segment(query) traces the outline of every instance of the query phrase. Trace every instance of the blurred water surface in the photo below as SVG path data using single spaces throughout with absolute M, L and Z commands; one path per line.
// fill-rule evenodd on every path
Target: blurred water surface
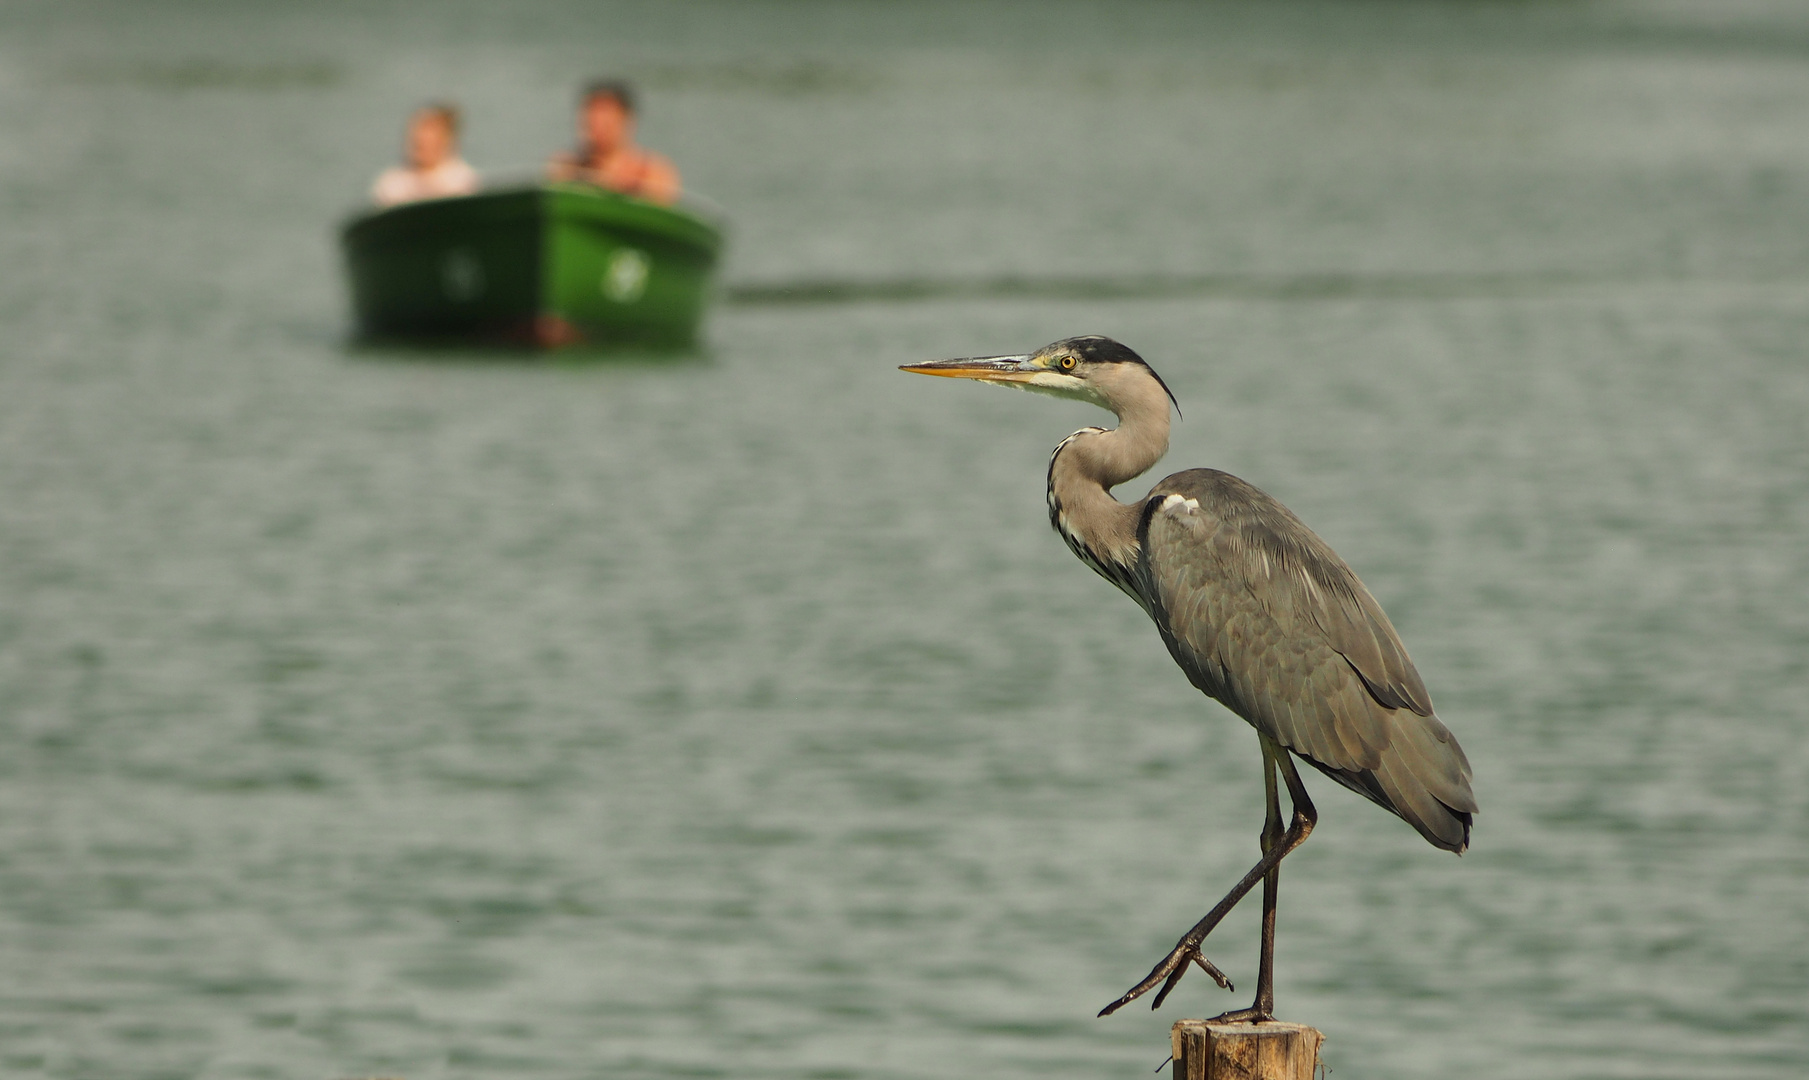
M 1809 741 L 1804 740 L 1809 528 L 1809 14 L 1791 3 L 1215 4 L 116 4 L 19 1 L 0 8 L 0 1031 L 0 1072 L 58 1077 L 1126 1077 L 1149 1075 L 1173 1019 L 1242 1005 L 1254 974 L 1254 919 L 1234 916 L 1211 952 L 1246 987 L 1233 997 L 1191 978 L 1168 1008 L 1094 1019 L 1254 857 L 1261 799 L 1256 739 L 1187 686 L 1138 610 L 1075 562 L 1043 521 L 1043 462 L 1062 434 L 1101 418 L 1078 406 L 898 375 L 893 364 L 1110 332 L 1153 361 L 1186 409 L 1167 467 L 1220 466 L 1281 496 L 1354 564 L 1391 613 L 1475 766 L 1483 813 L 1462 861 L 1321 781 L 1322 829 L 1288 865 L 1279 946 L 1281 1013 L 1324 1028 L 1334 1077 L 1789 1077 L 1809 1071 Z M 677 363 L 494 360 L 349 350 L 331 231 L 391 154 L 407 107 L 435 94 L 464 102 L 474 164 L 523 167 L 564 141 L 572 86 L 605 70 L 643 81 L 646 137 L 731 214 L 734 244 L 706 355 Z

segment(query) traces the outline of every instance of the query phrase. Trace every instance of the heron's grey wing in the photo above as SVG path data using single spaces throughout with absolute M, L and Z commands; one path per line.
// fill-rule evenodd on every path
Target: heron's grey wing
M 1228 474 L 1199 469 L 1167 478 L 1152 491 L 1143 519 L 1141 557 L 1164 635 L 1176 659 L 1197 685 L 1292 750 L 1341 771 L 1376 769 L 1391 738 L 1365 678 L 1353 677 L 1353 666 L 1338 650 L 1322 624 L 1338 623 L 1318 582 L 1294 572 L 1302 563 L 1298 534 L 1305 530 L 1274 514 L 1280 505 Z
M 1404 817 L 1436 845 L 1461 851 L 1475 807 L 1468 762 L 1448 729 L 1433 714 L 1429 694 L 1381 609 L 1342 559 L 1280 503 L 1238 478 L 1213 470 L 1192 470 L 1166 478 L 1151 492 L 1142 519 L 1140 568 L 1153 613 L 1173 656 L 1196 685 L 1315 766 Z

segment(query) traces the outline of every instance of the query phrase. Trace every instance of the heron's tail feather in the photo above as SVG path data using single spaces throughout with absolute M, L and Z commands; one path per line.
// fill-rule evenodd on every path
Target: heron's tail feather
M 1333 769 L 1307 759 L 1327 775 L 1403 818 L 1434 846 L 1461 854 L 1468 848 L 1474 814 L 1478 809 L 1471 785 L 1471 771 L 1467 758 L 1446 726 L 1435 717 L 1425 717 L 1403 710 L 1394 710 L 1390 744 L 1381 754 L 1381 761 L 1374 769 L 1356 770 Z

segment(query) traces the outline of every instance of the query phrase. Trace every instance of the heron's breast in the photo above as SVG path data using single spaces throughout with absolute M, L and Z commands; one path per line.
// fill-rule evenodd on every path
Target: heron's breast
M 1140 606 L 1147 606 L 1138 585 L 1136 573 L 1137 553 L 1134 543 L 1131 550 L 1125 552 L 1104 550 L 1085 535 L 1072 521 L 1052 490 L 1048 498 L 1052 526 L 1075 555 L 1098 574 L 1138 601 Z

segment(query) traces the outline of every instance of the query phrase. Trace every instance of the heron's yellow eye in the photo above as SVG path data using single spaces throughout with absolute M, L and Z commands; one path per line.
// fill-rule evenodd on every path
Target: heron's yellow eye
M 1059 362 L 1060 367 L 1065 371 L 1069 371 L 1073 370 L 1076 364 L 1076 359 L 1072 356 L 1063 356 Z

